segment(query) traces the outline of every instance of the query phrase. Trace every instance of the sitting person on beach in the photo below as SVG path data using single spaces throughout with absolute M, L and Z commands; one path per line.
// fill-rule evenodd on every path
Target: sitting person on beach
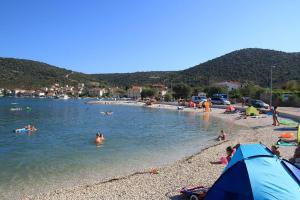
M 280 157 L 280 153 L 279 149 L 278 151 L 279 147 L 275 145 L 272 145 L 271 148 L 272 153 L 278 156 L 279 157 Z
M 209 163 L 213 164 L 222 164 L 227 165 L 231 159 L 233 155 L 234 151 L 232 147 L 230 146 L 229 145 L 226 149 L 226 152 L 227 156 L 222 156 L 220 159 L 220 161 L 212 162 Z
M 225 132 L 223 131 L 225 130 L 221 130 L 221 134 L 218 136 L 217 140 L 220 141 L 222 140 L 226 140 L 226 136 L 227 137 Z
M 99 133 L 97 133 L 96 136 L 95 140 L 96 144 L 100 144 L 99 143 L 103 142 L 104 138 L 103 134 Z

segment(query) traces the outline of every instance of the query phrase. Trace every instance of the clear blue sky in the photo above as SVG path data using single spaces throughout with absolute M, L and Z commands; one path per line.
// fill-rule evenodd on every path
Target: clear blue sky
M 78 0 L 1 0 L 0 9 L 0 57 L 13 57 L 37 60 L 76 71 L 90 73 L 128 72 L 158 70 L 178 70 L 187 68 L 237 49 L 252 47 L 266 48 L 291 52 L 300 51 L 300 1 L 292 0 L 287 1 L 279 0 L 152 0 L 90 0 L 86 1 Z

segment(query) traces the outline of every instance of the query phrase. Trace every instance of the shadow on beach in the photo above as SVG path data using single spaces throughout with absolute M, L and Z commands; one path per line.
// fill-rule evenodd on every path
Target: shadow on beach
M 181 200 L 185 199 L 183 195 L 173 195 L 175 196 L 170 196 L 169 199 L 172 200 Z
M 275 128 L 274 131 L 296 131 L 297 129 L 297 127 L 282 127 L 278 128 Z

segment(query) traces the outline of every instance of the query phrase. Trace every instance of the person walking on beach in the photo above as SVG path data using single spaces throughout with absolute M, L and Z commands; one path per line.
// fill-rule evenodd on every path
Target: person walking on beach
M 245 97 L 242 97 L 242 107 L 244 107 L 246 103 L 246 101 Z
M 272 111 L 273 120 L 273 124 L 271 125 L 275 126 L 279 126 L 280 124 L 280 122 L 278 120 L 278 115 L 277 106 L 275 106 Z

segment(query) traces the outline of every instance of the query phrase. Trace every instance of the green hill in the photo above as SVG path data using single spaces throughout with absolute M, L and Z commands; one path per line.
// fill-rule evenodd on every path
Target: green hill
M 38 88 L 50 85 L 56 83 L 73 85 L 77 85 L 79 83 L 86 83 L 90 81 L 97 81 L 89 75 L 84 74 L 75 72 L 61 68 L 56 67 L 45 63 L 34 61 L 21 59 L 7 58 L 0 58 L 0 87 L 11 88 L 24 88 L 28 89 L 33 88 Z
M 179 72 L 183 79 L 187 80 L 190 76 L 196 85 L 198 80 L 201 84 L 206 84 L 221 81 L 232 80 L 244 82 L 245 81 L 252 81 L 262 86 L 268 86 L 270 82 L 270 70 L 271 66 L 276 66 L 273 70 L 273 82 L 278 85 L 289 80 L 296 80 L 300 82 L 300 53 L 287 53 L 273 50 L 249 48 L 250 49 L 244 49 L 232 52 L 183 71 Z
M 94 76 L 111 84 L 120 86 L 125 85 L 151 83 L 159 82 L 168 84 L 172 83 L 183 82 L 193 86 L 199 86 L 208 85 L 216 82 L 225 81 L 238 81 L 242 82 L 251 81 L 262 86 L 268 86 L 270 82 L 270 70 L 271 66 L 277 66 L 273 70 L 273 81 L 275 86 L 283 83 L 289 80 L 296 80 L 300 83 L 300 53 L 288 53 L 265 49 L 250 48 L 235 51 L 230 53 L 195 66 L 182 71 L 172 72 L 145 72 L 125 74 L 99 74 Z M 155 79 L 151 78 L 154 76 L 158 77 Z
M 117 73 L 111 74 L 87 74 L 79 73 L 49 65 L 44 63 L 34 61 L 9 58 L 0 58 L 0 87 L 9 87 L 34 88 L 49 85 L 58 82 L 58 83 L 74 85 L 80 82 L 86 83 L 95 82 L 105 83 L 112 86 L 119 86 L 123 87 L 135 84 L 141 85 L 157 83 L 163 83 L 167 85 L 183 82 L 193 86 L 199 86 L 208 85 L 216 82 L 233 80 L 242 82 L 251 81 L 262 86 L 268 86 L 270 81 L 270 70 L 271 66 L 277 66 L 273 70 L 273 77 L 274 85 L 280 85 L 289 80 L 296 80 L 300 83 L 300 53 L 288 53 L 265 49 L 250 48 L 235 51 L 187 69 L 182 71 L 154 72 Z

